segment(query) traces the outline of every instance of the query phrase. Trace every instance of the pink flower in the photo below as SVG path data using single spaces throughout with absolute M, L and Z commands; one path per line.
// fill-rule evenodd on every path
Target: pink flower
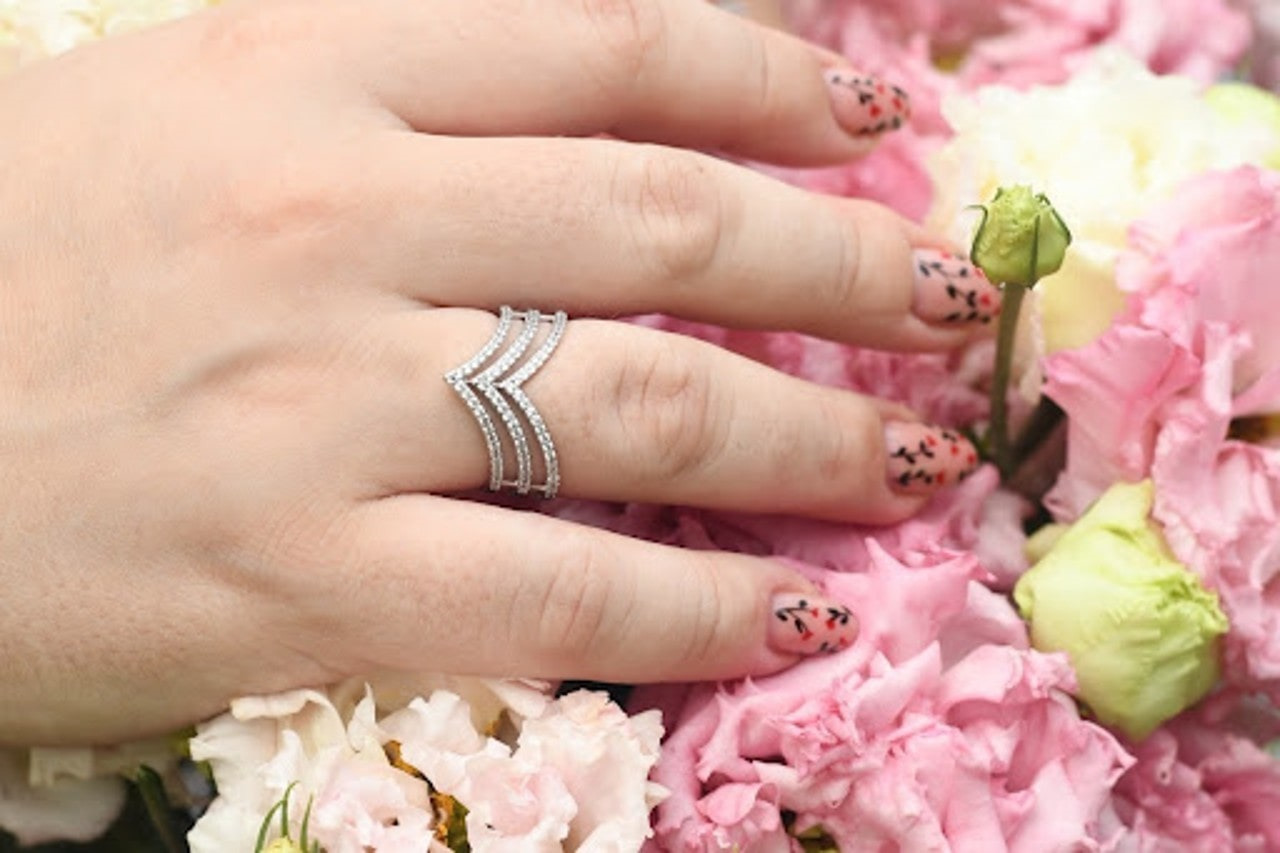
M 973 580 L 983 574 L 971 556 L 936 557 L 910 569 L 871 543 L 866 574 L 818 573 L 828 592 L 860 612 L 863 629 L 855 646 L 833 657 L 807 661 L 788 671 L 752 682 L 694 688 L 686 702 L 654 775 L 673 795 L 659 807 L 656 827 L 663 847 L 670 850 L 785 849 L 781 812 L 795 813 L 795 831 L 821 826 L 844 851 L 980 849 L 1045 850 L 1098 843 L 1096 822 L 1112 785 L 1129 760 L 1110 734 L 1079 717 L 1061 689 L 1073 686 L 1069 667 L 1062 657 L 1028 651 L 1023 626 L 1006 602 Z
M 966 87 L 996 82 L 1012 85 L 1061 82 L 1079 67 L 1088 53 L 1102 46 L 1120 47 L 1159 73 L 1188 75 L 1207 84 L 1232 69 L 1241 58 L 1251 37 L 1250 19 L 1226 0 L 1005 0 L 993 3 L 930 0 L 858 2 L 851 0 L 794 0 L 789 5 L 792 20 L 801 31 L 825 43 L 853 48 L 864 32 L 880 39 L 896 37 L 900 43 L 913 36 L 929 40 L 927 47 L 932 54 L 957 57 L 959 78 Z M 853 58 L 861 55 L 851 48 L 845 52 Z
M 1215 853 L 1228 850 L 1261 853 L 1280 847 L 1280 764 L 1221 714 L 1220 703 L 1211 703 L 1202 711 L 1182 716 L 1135 747 L 1136 764 L 1118 781 L 1112 805 L 1118 817 L 1130 830 L 1116 849 L 1122 853 Z

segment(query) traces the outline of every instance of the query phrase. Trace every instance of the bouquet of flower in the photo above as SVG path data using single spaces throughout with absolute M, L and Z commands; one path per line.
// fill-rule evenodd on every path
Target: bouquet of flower
M 973 248 L 973 258 L 1006 293 L 997 333 L 954 354 L 908 355 L 857 349 L 791 334 L 733 331 L 652 316 L 638 321 L 702 337 L 808 379 L 904 402 L 928 419 L 972 434 L 992 462 L 908 521 L 879 528 L 649 506 L 552 502 L 546 511 L 662 542 L 771 555 L 789 562 L 861 618 L 853 646 L 755 681 L 624 688 L 372 673 L 361 682 L 236 701 L 227 713 L 174 740 L 106 750 L 0 752 L 0 825 L 23 842 L 98 836 L 125 803 L 125 777 L 138 781 L 145 800 L 192 804 L 192 851 L 714 851 L 1280 851 L 1280 303 L 1280 98 L 1280 16 L 1270 0 L 793 0 L 785 9 L 796 30 L 913 91 L 912 122 L 860 161 L 837 169 L 773 172 L 811 189 L 878 200 Z M 0 70 L 105 34 L 189 11 L 205 2 L 0 0 Z

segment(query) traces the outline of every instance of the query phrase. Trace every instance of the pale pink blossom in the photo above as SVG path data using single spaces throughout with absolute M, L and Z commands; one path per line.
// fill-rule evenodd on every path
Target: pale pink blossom
M 866 573 L 816 573 L 827 593 L 859 612 L 862 629 L 855 646 L 833 657 L 805 661 L 788 671 L 754 681 L 694 688 L 687 697 L 654 777 L 673 793 L 658 809 L 657 829 L 662 846 L 670 850 L 785 849 L 781 812 L 795 813 L 795 831 L 821 825 L 844 851 L 1004 849 L 1032 851 L 1099 845 L 1099 821 L 1111 787 L 1130 759 L 1108 733 L 1080 718 L 1063 691 L 1075 683 L 1065 658 L 1028 650 L 1024 627 L 1007 603 L 975 581 L 984 574 L 971 556 L 939 557 L 909 568 L 872 544 Z
M 440 690 L 427 700 L 417 699 L 384 721 L 385 732 L 399 742 L 404 759 L 430 779 L 435 788 L 456 798 L 468 808 L 467 824 L 469 844 L 475 851 L 557 851 L 565 849 L 606 853 L 636 850 L 651 833 L 648 813 L 665 792 L 647 779 L 657 758 L 662 729 L 656 712 L 628 716 L 603 693 L 579 691 L 550 702 L 539 717 L 524 719 L 514 747 L 480 734 L 470 724 L 470 711 L 460 698 Z
M 1118 782 L 1113 799 L 1114 812 L 1128 830 L 1116 848 L 1117 853 L 1262 853 L 1280 848 L 1280 764 L 1223 710 L 1232 710 L 1237 700 L 1225 695 L 1225 701 L 1210 701 L 1205 707 L 1176 719 L 1133 748 L 1137 762 Z M 1275 736 L 1274 708 L 1266 716 L 1270 717 L 1265 736 Z
M 936 0 L 792 0 L 787 6 L 793 24 L 802 32 L 831 46 L 850 47 L 846 54 L 856 60 L 860 54 L 853 48 L 867 32 L 903 43 L 913 38 L 926 39 L 930 53 L 952 60 L 963 83 L 969 87 L 995 82 L 1011 85 L 1062 82 L 1074 72 L 1092 51 L 1102 47 L 1123 49 L 1160 74 L 1184 74 L 1207 84 L 1234 68 L 1246 51 L 1252 34 L 1249 17 L 1228 0 L 998 0 L 991 2 Z

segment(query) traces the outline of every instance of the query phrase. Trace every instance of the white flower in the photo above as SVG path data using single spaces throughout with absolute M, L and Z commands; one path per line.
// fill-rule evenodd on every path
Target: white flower
M 0 750 L 0 827 L 13 834 L 19 843 L 25 845 L 57 840 L 89 841 L 101 835 L 116 818 L 125 800 L 124 780 L 118 777 L 101 777 L 87 780 L 63 777 L 49 784 L 32 784 L 30 750 Z
M 976 216 L 967 207 L 990 198 L 1000 185 L 1025 183 L 1048 195 L 1072 230 L 1074 241 L 1061 270 L 1036 286 L 1046 352 L 1083 345 L 1101 333 L 1124 304 L 1113 280 L 1114 266 L 1130 225 L 1185 179 L 1207 170 L 1265 161 L 1277 144 L 1271 134 L 1231 122 L 1206 103 L 1197 84 L 1182 77 L 1153 75 L 1135 60 L 1119 52 L 1104 51 L 1066 84 L 1020 91 L 994 86 L 947 100 L 943 111 L 957 134 L 930 163 L 937 194 L 928 222 L 964 246 L 968 244 Z
M 132 776 L 143 764 L 162 776 L 176 764 L 177 757 L 170 740 L 160 739 L 133 743 L 110 748 L 37 748 L 0 751 L 0 827 L 14 834 L 20 842 L 28 844 L 52 840 L 91 840 L 104 832 L 115 819 L 125 799 L 124 776 Z

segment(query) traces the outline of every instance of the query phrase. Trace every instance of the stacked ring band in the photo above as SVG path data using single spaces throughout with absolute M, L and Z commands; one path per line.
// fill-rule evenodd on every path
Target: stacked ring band
M 560 479 L 558 461 L 551 435 L 541 415 L 522 387 L 547 361 L 562 337 L 567 323 L 567 315 L 562 310 L 548 316 L 534 309 L 518 312 L 503 305 L 498 318 L 498 326 L 491 338 L 469 361 L 445 374 L 445 380 L 463 400 L 479 426 L 486 442 L 490 471 L 488 488 L 495 492 L 509 487 L 522 496 L 534 492 L 546 498 L 553 498 L 558 491 Z M 542 484 L 535 483 L 535 461 L 529 438 L 531 431 L 538 448 L 541 464 Z M 508 478 L 508 446 L 514 455 L 515 479 Z M 545 329 L 546 334 L 535 349 L 530 350 Z

